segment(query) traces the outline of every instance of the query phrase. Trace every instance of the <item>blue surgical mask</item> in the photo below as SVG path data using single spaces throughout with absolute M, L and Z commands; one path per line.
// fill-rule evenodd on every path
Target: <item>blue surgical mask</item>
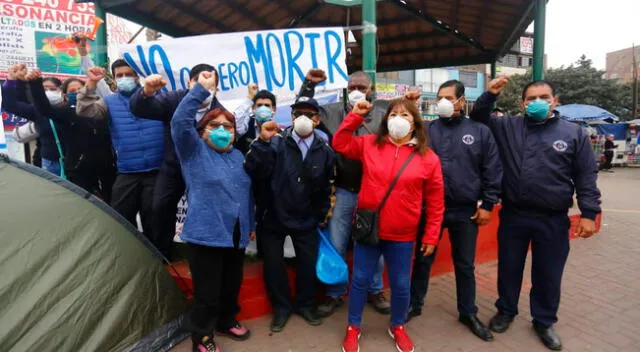
M 209 139 L 213 146 L 219 149 L 223 149 L 227 147 L 231 142 L 232 138 L 232 134 L 221 126 L 216 129 L 209 131 Z
M 261 106 L 256 110 L 255 114 L 258 124 L 262 124 L 264 123 L 272 120 L 273 112 L 269 107 L 265 106 Z
M 77 93 L 66 93 L 67 101 L 71 106 L 75 106 L 77 102 Z
M 547 101 L 540 99 L 536 99 L 536 100 L 526 105 L 526 115 L 533 120 L 538 121 L 542 121 L 546 119 L 550 109 L 550 105 Z
M 137 87 L 137 83 L 134 77 L 123 77 L 116 80 L 117 88 L 119 92 L 126 93 L 130 93 L 134 91 Z

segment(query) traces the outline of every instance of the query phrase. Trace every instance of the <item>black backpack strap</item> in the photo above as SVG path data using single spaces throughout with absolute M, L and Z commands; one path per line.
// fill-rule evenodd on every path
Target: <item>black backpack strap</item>
M 409 156 L 398 172 L 398 173 L 390 185 L 379 206 L 377 210 L 378 212 L 382 209 L 392 190 L 395 186 L 401 175 L 409 164 L 417 152 L 418 151 L 414 149 L 414 150 Z

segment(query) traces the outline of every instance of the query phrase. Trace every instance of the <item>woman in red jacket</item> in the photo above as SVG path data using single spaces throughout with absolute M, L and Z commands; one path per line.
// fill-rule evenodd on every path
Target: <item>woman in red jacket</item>
M 364 121 L 364 117 L 371 109 L 371 104 L 365 101 L 358 102 L 344 120 L 333 138 L 333 148 L 346 157 L 361 161 L 363 165 L 362 187 L 358 197 L 358 209 L 376 210 L 380 204 L 391 183 L 411 154 L 416 151 L 415 157 L 409 162 L 379 213 L 379 245 L 355 244 L 353 271 L 349 300 L 348 326 L 342 348 L 344 352 L 359 352 L 360 325 L 367 294 L 367 289 L 380 255 L 383 255 L 387 265 L 391 290 L 391 325 L 388 332 L 395 341 L 397 349 L 401 352 L 410 352 L 415 349 L 404 328 L 404 324 L 410 297 L 410 276 L 414 244 L 416 240 L 422 205 L 426 205 L 428 216 L 421 250 L 424 255 L 431 255 L 438 243 L 444 211 L 444 187 L 440 161 L 434 152 L 429 149 L 423 121 L 414 103 L 406 99 L 392 100 L 376 135 L 354 136 L 355 132 Z

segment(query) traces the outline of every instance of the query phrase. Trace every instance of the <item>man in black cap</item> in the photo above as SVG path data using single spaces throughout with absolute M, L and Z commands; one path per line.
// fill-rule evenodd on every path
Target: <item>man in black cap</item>
M 315 128 L 320 124 L 320 107 L 314 99 L 301 96 L 292 107 L 293 126 L 280 133 L 276 121 L 264 122 L 260 127 L 260 137 L 252 143 L 245 160 L 245 169 L 251 177 L 254 184 L 262 185 L 259 192 L 255 192 L 256 203 L 265 209 L 262 219 L 257 219 L 261 224 L 261 252 L 264 258 L 264 273 L 266 288 L 274 311 L 271 326 L 273 333 L 282 331 L 293 311 L 301 316 L 311 325 L 320 325 L 322 321 L 318 315 L 315 302 L 316 290 L 316 272 L 315 268 L 318 252 L 318 237 L 316 228 L 325 224 L 330 205 L 331 186 L 334 176 L 334 152 L 326 143 L 326 137 L 321 136 Z M 297 269 L 296 282 L 296 301 L 295 306 L 291 300 L 288 278 L 284 260 L 283 246 L 287 234 L 291 237 L 295 248 Z

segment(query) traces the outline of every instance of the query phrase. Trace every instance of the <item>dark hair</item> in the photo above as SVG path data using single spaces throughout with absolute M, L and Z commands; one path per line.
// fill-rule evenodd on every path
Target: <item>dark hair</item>
M 111 66 L 112 75 L 115 77 L 115 69 L 121 67 L 132 67 L 123 59 L 118 59 L 114 61 Z M 135 73 L 135 70 L 134 71 Z M 137 73 L 136 74 L 137 76 Z
M 389 133 L 387 122 L 390 114 L 396 106 L 402 105 L 413 117 L 414 125 L 413 137 L 418 140 L 416 147 L 420 155 L 424 155 L 428 149 L 428 138 L 425 129 L 423 120 L 418 109 L 413 101 L 403 98 L 399 98 L 391 101 L 378 129 L 377 136 L 374 143 L 381 147 L 386 143 L 387 137 Z
M 48 81 L 49 82 L 53 83 L 56 87 L 60 88 L 62 85 L 62 81 L 59 79 L 55 77 L 47 77 L 43 78 L 43 83 Z
M 205 128 L 208 124 L 210 122 L 222 114 L 229 122 L 233 123 L 234 131 L 236 130 L 236 120 L 234 115 L 226 109 L 218 107 L 207 112 L 203 118 L 198 122 L 197 130 L 200 134 Z M 235 132 L 234 135 L 235 137 Z
M 261 90 L 256 93 L 256 94 L 253 99 L 253 103 L 255 104 L 256 103 L 258 99 L 267 99 L 271 100 L 272 103 L 274 108 L 276 107 L 276 98 L 274 94 L 267 90 Z
M 75 82 L 79 82 L 80 83 L 84 86 L 85 85 L 85 81 L 82 80 L 77 78 L 68 78 L 62 83 L 61 88 L 62 92 L 65 94 L 67 93 L 68 87 L 71 83 Z
M 461 81 L 455 80 L 450 80 L 445 82 L 441 85 L 440 86 L 438 90 L 438 94 L 443 88 L 454 87 L 455 87 L 455 90 L 456 98 L 459 98 L 465 95 L 465 88 Z
M 530 87 L 541 86 L 547 86 L 551 89 L 552 95 L 553 96 L 555 96 L 555 87 L 549 82 L 545 80 L 538 80 L 531 82 L 525 86 L 522 92 L 522 100 L 524 101 L 526 97 L 527 92 Z
M 189 75 L 190 80 L 192 80 L 197 79 L 197 78 L 200 74 L 201 73 L 206 71 L 215 72 L 217 76 L 217 70 L 211 65 L 202 63 L 196 65 L 191 68 Z
M 500 107 L 496 107 L 491 111 L 494 112 L 503 112 L 503 109 L 499 108 Z

